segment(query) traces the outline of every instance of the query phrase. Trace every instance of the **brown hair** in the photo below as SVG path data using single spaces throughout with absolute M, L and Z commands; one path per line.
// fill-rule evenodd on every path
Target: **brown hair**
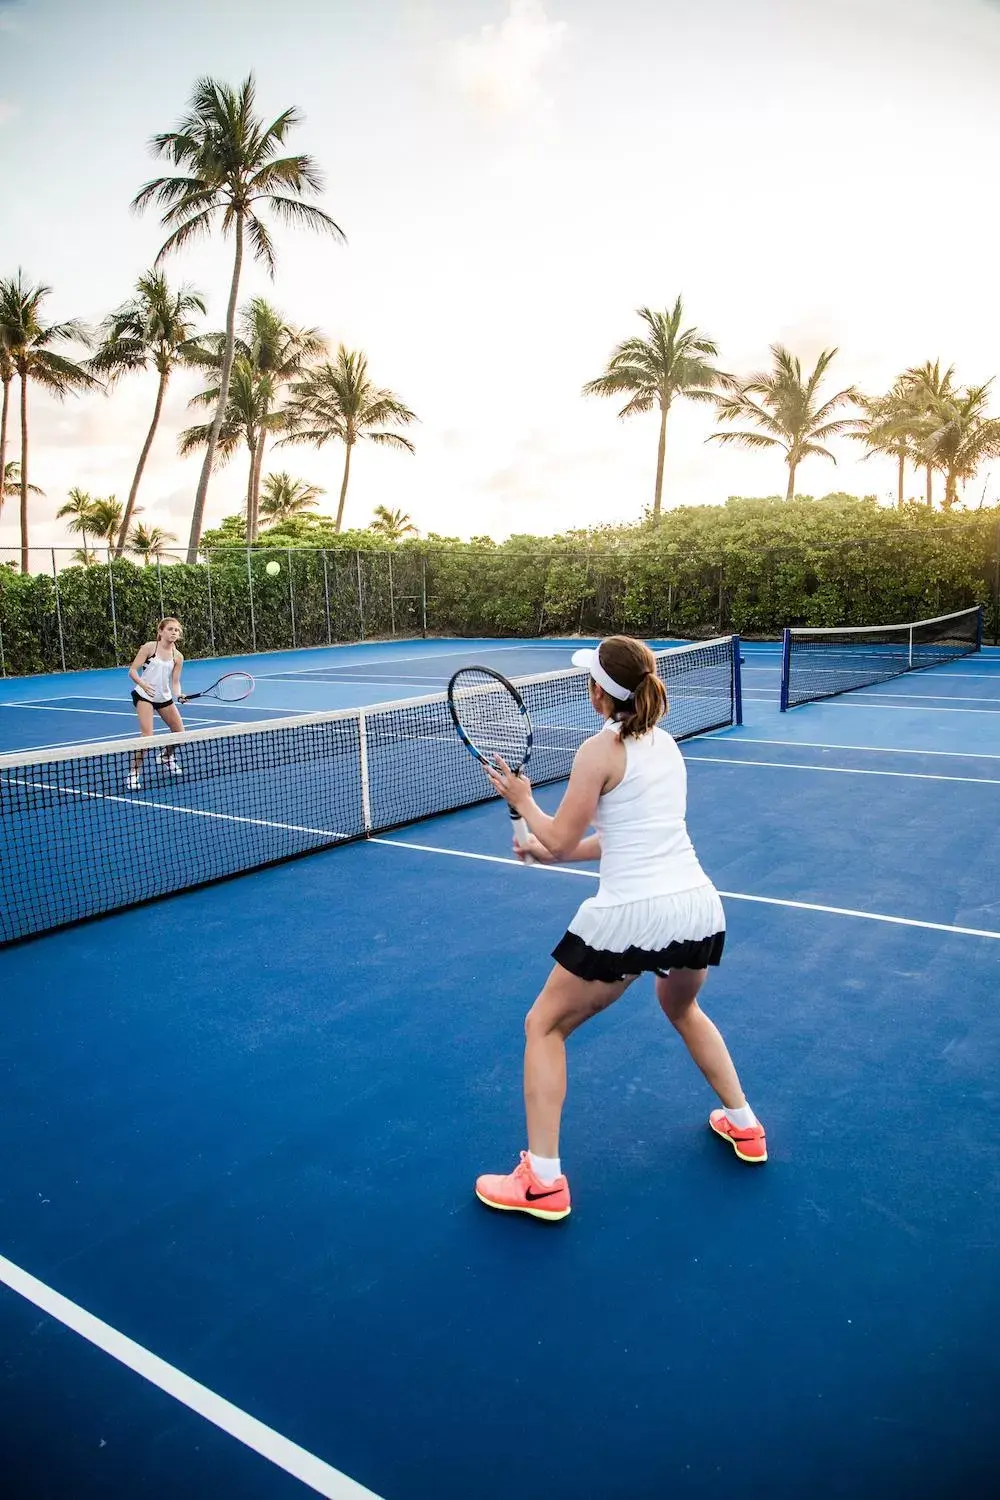
M 158 642 L 161 632 L 168 623 L 175 623 L 181 627 L 181 635 L 183 635 L 183 628 L 181 622 L 178 617 L 171 616 L 161 618 L 157 623 L 156 630 L 156 639 Z
M 630 690 L 630 697 L 623 701 L 614 700 L 614 718 L 621 726 L 621 739 L 643 736 L 655 728 L 668 709 L 666 689 L 657 674 L 654 655 L 644 643 L 628 636 L 619 635 L 604 639 L 599 648 L 599 661 L 613 681 Z

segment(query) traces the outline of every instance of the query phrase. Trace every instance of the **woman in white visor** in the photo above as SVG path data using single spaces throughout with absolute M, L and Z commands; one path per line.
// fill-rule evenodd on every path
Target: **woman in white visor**
M 536 806 L 528 779 L 514 776 L 502 761 L 489 776 L 495 788 L 526 823 L 533 837 L 519 855 L 545 863 L 600 860 L 598 894 L 583 902 L 554 951 L 555 967 L 527 1016 L 524 1079 L 528 1147 L 512 1174 L 480 1176 L 475 1192 L 490 1207 L 524 1212 L 543 1219 L 562 1219 L 570 1213 L 570 1192 L 559 1158 L 559 1126 L 566 1089 L 566 1038 L 586 1020 L 610 1006 L 642 972 L 654 973 L 658 1002 L 722 1104 L 709 1116 L 709 1125 L 747 1163 L 767 1161 L 765 1133 L 748 1104 L 724 1040 L 697 1000 L 709 969 L 721 962 L 726 920 L 718 893 L 699 863 L 686 829 L 686 765 L 673 738 L 658 725 L 667 710 L 667 697 L 648 646 L 627 636 L 614 636 L 572 658 L 590 671 L 590 703 L 606 723 L 577 751 L 566 793 L 553 817 Z

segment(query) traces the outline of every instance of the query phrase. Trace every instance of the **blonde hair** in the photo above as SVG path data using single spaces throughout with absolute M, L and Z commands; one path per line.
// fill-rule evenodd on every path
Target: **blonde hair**
M 178 617 L 171 616 L 161 618 L 157 623 L 156 630 L 156 640 L 159 641 L 161 633 L 167 624 L 172 623 L 177 624 L 180 629 L 181 636 L 183 636 L 183 627 L 181 622 Z
M 643 736 L 654 729 L 669 709 L 666 688 L 657 675 L 655 659 L 647 644 L 627 636 L 619 635 L 607 638 L 600 644 L 598 658 L 602 667 L 615 682 L 630 690 L 630 697 L 623 701 L 611 700 L 614 705 L 614 718 L 621 726 L 621 739 Z

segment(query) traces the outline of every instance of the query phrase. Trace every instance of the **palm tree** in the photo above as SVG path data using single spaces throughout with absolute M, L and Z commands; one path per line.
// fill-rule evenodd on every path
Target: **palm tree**
M 217 435 L 216 445 L 218 462 L 224 465 L 244 442 L 249 454 L 246 507 L 248 520 L 253 506 L 254 465 L 261 429 L 266 423 L 275 426 L 281 421 L 268 412 L 269 394 L 264 382 L 245 355 L 237 354 L 233 364 L 224 421 Z M 181 432 L 179 450 L 183 457 L 211 443 L 214 426 L 212 422 L 195 426 Z M 214 386 L 191 399 L 190 405 L 212 406 L 217 402 L 219 386 Z
M 313 369 L 292 387 L 290 403 L 285 415 L 291 432 L 280 443 L 309 443 L 319 447 L 338 439 L 345 445 L 345 459 L 334 531 L 341 530 L 349 479 L 351 456 L 354 445 L 361 440 L 415 452 L 411 440 L 387 428 L 406 425 L 418 419 L 391 391 L 375 387 L 368 378 L 367 359 L 362 351 L 348 351 L 344 345 L 339 345 L 334 363 L 326 362 Z
M 326 493 L 324 489 L 293 477 L 286 472 L 270 473 L 263 482 L 259 515 L 273 525 L 284 522 L 317 504 L 319 497 Z
M 412 523 L 409 515 L 400 509 L 392 510 L 383 505 L 377 505 L 368 529 L 379 534 L 391 542 L 397 541 L 408 535 L 417 535 L 417 529 Z
M 85 367 L 53 349 L 53 345 L 76 342 L 89 347 L 90 335 L 84 324 L 77 319 L 47 326 L 40 319 L 41 306 L 52 290 L 44 285 L 29 286 L 19 270 L 16 280 L 4 284 L 0 306 L 0 341 L 7 349 L 9 358 L 20 381 L 20 423 L 21 427 L 20 492 L 21 570 L 27 574 L 29 541 L 28 498 L 30 491 L 28 472 L 28 386 L 32 379 L 60 401 L 71 392 L 96 388 L 99 383 Z
M 151 560 L 159 561 L 167 552 L 170 544 L 177 540 L 175 534 L 168 533 L 158 527 L 147 527 L 140 523 L 131 528 L 128 538 L 128 550 L 143 559 L 144 566 L 148 566 Z
M 847 404 L 857 404 L 859 397 L 853 387 L 845 388 L 820 403 L 818 391 L 837 350 L 822 351 L 811 374 L 804 379 L 800 361 L 781 345 L 772 345 L 774 365 L 770 371 L 757 372 L 735 386 L 727 396 L 719 398 L 718 420 L 723 421 L 749 420 L 762 431 L 726 431 L 712 434 L 709 439 L 756 449 L 777 447 L 783 450 L 788 468 L 787 500 L 794 498 L 797 467 L 808 456 L 822 456 L 836 463 L 836 459 L 823 444 L 831 437 L 855 431 L 859 418 L 835 418 L 834 413 Z
M 933 506 L 933 471 L 939 464 L 925 446 L 925 440 L 934 429 L 934 413 L 955 394 L 953 365 L 942 372 L 939 359 L 932 362 L 928 360 L 922 365 L 907 369 L 900 378 L 899 383 L 903 389 L 907 424 L 918 448 L 920 462 L 926 470 L 926 503 L 929 509 Z
M 3 499 L 8 498 L 17 498 L 20 493 L 20 464 L 18 460 L 10 460 L 5 463 L 3 471 L 3 481 L 0 485 L 0 513 L 2 513 Z M 29 484 L 29 492 L 37 496 L 44 496 L 45 492 L 35 484 Z
M 235 319 L 246 236 L 253 255 L 274 273 L 275 257 L 270 234 L 257 205 L 266 206 L 280 221 L 326 231 L 342 242 L 344 234 L 330 216 L 303 198 L 321 192 L 323 179 L 312 158 L 306 155 L 279 157 L 277 153 L 290 130 L 302 120 L 294 106 L 265 126 L 257 113 L 255 80 L 250 74 L 238 90 L 208 77 L 196 82 L 187 113 L 175 131 L 153 137 L 152 152 L 183 169 L 183 175 L 157 178 L 143 186 L 132 205 L 140 211 L 153 201 L 163 210 L 160 223 L 171 231 L 156 261 L 207 232 L 220 219 L 223 234 L 233 233 L 235 247 L 218 398 L 197 490 L 188 547 L 187 562 L 196 561 L 215 449 L 225 419 L 235 348 Z
M 241 328 L 235 344 L 236 358 L 242 357 L 255 373 L 258 411 L 255 445 L 251 458 L 251 473 L 248 491 L 247 536 L 251 543 L 256 540 L 263 459 L 268 434 L 280 430 L 285 424 L 278 416 L 277 403 L 282 389 L 303 372 L 309 361 L 326 352 L 326 340 L 316 328 L 297 328 L 285 322 L 278 311 L 262 298 L 255 298 L 240 312 Z M 203 367 L 220 370 L 224 355 L 224 337 L 215 335 L 209 342 Z
M 70 518 L 68 528 L 70 532 L 82 536 L 84 554 L 89 558 L 89 549 L 87 539 L 87 530 L 94 531 L 92 516 L 94 499 L 89 493 L 78 488 L 72 488 L 69 493 L 69 499 L 56 513 L 57 519 Z
M 636 310 L 648 329 L 646 338 L 634 337 L 621 342 L 611 355 L 604 373 L 583 386 L 583 394 L 610 397 L 626 395 L 628 399 L 618 415 L 623 418 L 657 409 L 660 415 L 659 436 L 652 519 L 658 520 L 661 513 L 667 422 L 672 402 L 679 397 L 702 402 L 717 400 L 716 387 L 729 387 L 732 379 L 710 363 L 718 356 L 717 345 L 696 327 L 680 328 L 683 315 L 682 299 L 678 297 L 671 311 L 655 312 L 646 307 Z
M 897 462 L 897 505 L 901 510 L 904 505 L 905 468 L 907 461 L 915 463 L 920 462 L 920 452 L 917 446 L 912 407 L 903 380 L 898 379 L 888 394 L 877 397 L 866 397 L 859 394 L 857 400 L 864 414 L 850 435 L 863 443 L 867 449 L 866 458 L 879 454 L 893 456 Z
M 937 402 L 928 418 L 928 428 L 924 440 L 924 450 L 932 461 L 945 472 L 946 483 L 943 507 L 949 510 L 957 501 L 957 484 L 973 477 L 984 461 L 1000 456 L 1000 420 L 985 416 L 991 380 L 981 385 L 962 389 Z
M 123 509 L 122 504 L 113 496 L 95 498 L 90 505 L 88 516 L 89 524 L 93 536 L 105 540 L 108 544 L 109 553 L 121 528 Z M 134 514 L 141 513 L 141 507 L 135 507 Z
M 14 297 L 14 282 L 3 279 L 0 283 L 0 384 L 2 388 L 2 402 L 0 406 L 0 475 L 6 475 L 7 469 L 6 450 L 10 392 L 15 373 L 14 366 L 7 338 L 11 325 L 16 319 L 12 304 Z M 0 493 L 0 510 L 2 510 L 3 497 Z
M 120 557 L 125 549 L 140 483 L 160 419 L 167 387 L 173 372 L 181 363 L 189 362 L 198 349 L 191 315 L 206 312 L 203 296 L 185 284 L 175 291 L 171 289 L 162 273 L 152 269 L 139 279 L 132 299 L 110 314 L 102 326 L 102 343 L 90 362 L 91 370 L 108 376 L 112 385 L 126 374 L 154 368 L 158 375 L 158 385 L 152 420 L 137 463 L 115 548 L 116 556 Z
M 96 553 L 86 548 L 80 548 L 73 551 L 72 558 L 73 562 L 86 566 L 90 566 L 96 564 L 98 560 Z

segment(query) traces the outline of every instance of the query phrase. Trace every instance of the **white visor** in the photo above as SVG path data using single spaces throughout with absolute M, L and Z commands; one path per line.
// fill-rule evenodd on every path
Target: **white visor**
M 624 687 L 611 678 L 602 665 L 599 656 L 600 647 L 580 649 L 573 653 L 571 660 L 573 665 L 587 670 L 592 678 L 605 692 L 618 701 L 624 702 L 632 696 L 632 691 Z

